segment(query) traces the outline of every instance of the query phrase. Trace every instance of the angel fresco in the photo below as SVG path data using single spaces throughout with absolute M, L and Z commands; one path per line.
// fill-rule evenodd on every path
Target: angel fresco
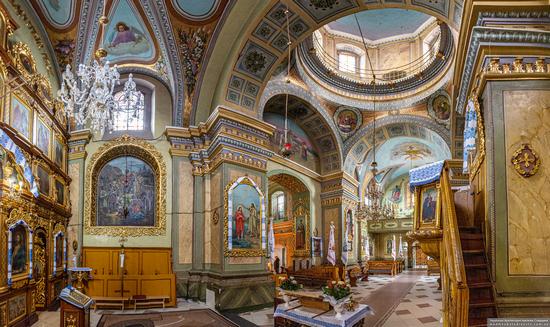
M 146 53 L 150 48 L 150 44 L 142 31 L 122 21 L 121 21 L 116 24 L 114 29 L 108 37 L 107 40 L 107 49 L 110 55 L 138 54 Z

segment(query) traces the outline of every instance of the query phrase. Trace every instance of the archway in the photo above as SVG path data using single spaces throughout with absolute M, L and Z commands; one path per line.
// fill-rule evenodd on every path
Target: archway
M 311 249 L 310 238 L 312 221 L 311 220 L 311 195 L 310 191 L 303 182 L 296 177 L 285 173 L 279 173 L 269 177 L 268 206 L 267 204 L 269 220 L 273 223 L 274 236 L 275 240 L 274 245 L 275 256 L 279 258 L 279 265 L 275 264 L 274 269 L 280 272 L 284 269 L 287 270 L 295 270 L 307 268 L 311 267 Z

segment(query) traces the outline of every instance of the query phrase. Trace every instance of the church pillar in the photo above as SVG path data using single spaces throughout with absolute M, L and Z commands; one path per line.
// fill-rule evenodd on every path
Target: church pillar
M 84 196 L 82 196 L 84 192 L 85 162 L 87 156 L 86 145 L 91 141 L 91 132 L 88 130 L 80 130 L 71 132 L 68 144 L 69 146 L 68 174 L 72 180 L 69 186 L 70 201 L 71 207 L 71 217 L 68 225 L 67 232 L 68 236 L 67 241 L 68 252 L 67 261 L 68 267 L 73 267 L 73 257 L 76 257 L 76 262 L 77 266 L 81 266 L 81 253 L 83 241 L 83 206 Z M 77 249 L 74 252 L 73 245 L 76 240 Z
M 183 128 L 168 127 L 166 133 L 171 145 L 172 156 L 180 156 L 182 160 L 189 162 L 190 171 L 173 174 L 176 179 L 192 179 L 192 183 L 179 191 L 174 201 L 183 203 L 183 198 L 193 198 L 191 202 L 178 207 L 179 213 L 192 210 L 191 221 L 189 233 L 184 235 L 180 226 L 180 233 L 174 236 L 174 243 L 186 244 L 186 248 L 192 247 L 190 265 L 178 271 L 178 290 L 185 290 L 184 296 L 200 299 L 219 310 L 224 310 L 272 304 L 274 286 L 270 274 L 267 270 L 267 215 L 262 215 L 261 208 L 257 208 L 258 224 L 258 231 L 263 231 L 262 238 L 258 237 L 259 241 L 249 246 L 232 240 L 236 228 L 232 217 L 236 215 L 236 207 L 229 212 L 231 198 L 238 204 L 236 198 L 230 197 L 229 192 L 235 184 L 243 180 L 264 196 L 264 211 L 267 210 L 267 162 L 272 153 L 267 148 L 269 138 L 273 131 L 271 126 L 263 122 L 218 106 L 206 122 L 197 127 Z M 248 203 L 242 203 L 246 218 L 252 214 Z M 248 234 L 254 229 L 247 218 L 245 228 Z M 265 217 L 264 225 L 260 222 Z

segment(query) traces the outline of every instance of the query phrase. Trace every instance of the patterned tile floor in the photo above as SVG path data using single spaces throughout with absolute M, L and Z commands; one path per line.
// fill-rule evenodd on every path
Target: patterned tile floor
M 357 287 L 352 288 L 355 300 L 368 304 L 371 301 L 388 301 L 395 302 L 396 306 L 391 313 L 385 322 L 379 321 L 376 325 L 386 327 L 421 326 L 430 327 L 441 326 L 440 320 L 441 300 L 441 291 L 437 291 L 437 280 L 438 276 L 431 276 L 419 275 L 414 285 L 406 295 L 402 298 L 369 298 L 373 293 L 390 284 L 395 281 L 398 277 L 394 277 L 379 275 L 369 276 L 369 281 L 363 282 L 359 282 Z M 262 310 L 243 313 L 238 316 L 258 326 L 273 326 L 273 311 L 270 307 Z M 380 321 L 384 317 L 378 317 Z

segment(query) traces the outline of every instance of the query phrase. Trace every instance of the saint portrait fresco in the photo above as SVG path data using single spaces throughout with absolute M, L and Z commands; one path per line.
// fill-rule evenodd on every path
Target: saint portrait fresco
M 421 194 L 421 219 L 422 223 L 428 224 L 434 222 L 436 217 L 437 201 L 437 189 L 434 187 L 430 187 L 423 190 Z
M 16 97 L 12 97 L 11 110 L 11 126 L 28 139 L 30 138 L 30 127 L 31 111 L 21 100 Z
M 305 233 L 305 228 L 304 219 L 305 218 L 301 217 L 296 219 L 296 249 L 304 249 L 305 247 L 305 242 L 306 238 Z
M 391 255 L 393 250 L 393 240 L 391 239 L 387 239 L 386 242 L 386 254 L 387 254 Z
M 15 227 L 12 232 L 11 262 L 12 271 L 12 275 L 24 273 L 27 271 L 27 252 L 28 254 L 27 230 L 24 226 L 20 224 Z
M 442 90 L 435 93 L 429 98 L 428 103 L 428 112 L 433 119 L 442 124 L 448 124 L 450 120 L 451 116 L 450 95 L 449 97 L 448 93 Z
M 106 163 L 101 169 L 98 177 L 96 195 L 97 193 L 97 226 L 155 226 L 155 201 L 156 197 L 155 190 L 156 181 L 154 172 L 150 165 L 137 157 L 129 156 L 122 156 L 114 159 Z
M 354 236 L 353 219 L 353 214 L 351 210 L 348 210 L 346 214 L 346 225 L 347 239 L 347 243 L 344 247 L 344 251 L 353 251 L 353 240 Z
M 362 116 L 359 110 L 351 107 L 343 106 L 335 111 L 334 118 L 335 122 L 339 130 L 344 136 L 348 136 L 354 133 L 357 129 L 362 123 Z
M 50 129 L 46 126 L 42 120 L 38 118 L 37 120 L 36 131 L 36 138 L 35 143 L 39 149 L 43 151 L 45 155 L 49 155 L 50 144 L 51 138 L 51 133 Z
M 265 204 L 263 194 L 251 179 L 247 177 L 240 177 L 234 182 L 230 184 L 226 187 L 226 194 L 227 198 L 226 207 L 226 233 L 227 241 L 226 254 L 231 255 L 246 255 L 249 253 L 260 253 L 265 247 L 265 215 Z

